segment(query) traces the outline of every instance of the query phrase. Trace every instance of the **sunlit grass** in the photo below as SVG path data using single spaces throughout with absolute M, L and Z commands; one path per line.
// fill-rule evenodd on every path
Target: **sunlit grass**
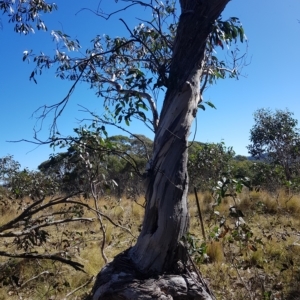
M 209 258 L 209 262 L 216 263 L 220 263 L 224 261 L 223 248 L 222 243 L 220 242 L 213 241 L 209 243 L 208 242 L 207 250 L 207 254 Z
M 228 216 L 229 206 L 235 205 L 243 212 L 245 220 L 251 229 L 254 238 L 261 238 L 262 244 L 258 245 L 256 251 L 247 248 L 241 252 L 241 256 L 235 257 L 238 250 L 228 242 L 229 232 L 218 241 L 213 239 L 210 235 L 211 230 L 219 224 L 210 221 L 214 201 L 210 193 L 199 193 L 198 196 L 202 213 L 206 236 L 206 254 L 209 258 L 199 265 L 201 271 L 212 287 L 218 300 L 241 299 L 250 299 L 248 288 L 257 299 L 264 299 L 263 292 L 274 290 L 273 295 L 282 295 L 280 299 L 286 299 L 287 295 L 299 292 L 300 272 L 300 241 L 297 234 L 300 230 L 300 197 L 296 195 L 290 196 L 284 191 L 273 195 L 263 192 L 244 192 L 238 198 L 236 202 L 229 198 L 213 209 L 221 216 Z M 0 299 L 20 299 L 21 292 L 23 299 L 48 299 L 52 296 L 56 299 L 60 299 L 98 273 L 105 264 L 100 251 L 103 238 L 100 228 L 100 224 L 94 211 L 84 208 L 84 217 L 95 218 L 92 223 L 83 222 L 73 223 L 50 227 L 50 239 L 62 240 L 70 238 L 74 249 L 70 253 L 73 259 L 84 265 L 86 273 L 78 272 L 68 266 L 52 261 L 30 260 L 25 262 L 14 258 L 10 272 L 17 272 L 20 282 L 24 283 L 45 270 L 49 270 L 49 274 L 42 275 L 35 280 L 29 282 L 18 291 L 19 295 L 12 293 L 10 280 L 0 288 Z M 133 235 L 137 237 L 140 231 L 144 213 L 144 197 L 136 199 L 137 203 L 130 199 L 122 198 L 122 200 L 111 197 L 98 200 L 98 205 L 101 212 L 111 218 L 115 223 L 130 229 Z M 134 244 L 136 239 L 121 228 L 113 225 L 106 218 L 102 217 L 106 232 L 106 242 L 104 252 L 110 262 L 115 256 Z M 189 230 L 200 242 L 204 242 L 195 196 L 193 193 L 189 197 L 190 226 Z M 21 212 L 13 205 L 5 210 L 2 208 L 1 224 L 5 223 Z M 74 294 L 74 299 L 90 290 L 91 284 Z M 80 201 L 94 208 L 94 200 L 81 198 Z M 48 211 L 56 212 L 69 206 L 58 205 Z M 64 243 L 57 245 L 57 251 L 64 251 Z M 228 224 L 234 229 L 234 220 L 228 217 Z M 40 246 L 38 251 L 48 251 L 46 247 Z M 4 257 L 0 257 L 0 264 L 8 260 Z M 247 268 L 239 267 L 238 261 L 243 263 Z M 32 203 L 30 199 L 26 199 L 26 205 Z M 15 251 L 14 246 L 5 251 Z M 0 250 L 5 250 L 2 243 Z M 12 239 L 6 239 L 11 244 Z M 273 289 L 275 285 L 277 290 Z

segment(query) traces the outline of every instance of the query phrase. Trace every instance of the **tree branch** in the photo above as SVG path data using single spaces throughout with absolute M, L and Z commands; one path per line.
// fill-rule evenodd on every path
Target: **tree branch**
M 21 231 L 12 232 L 2 233 L 0 231 L 0 237 L 17 237 L 30 234 L 31 231 L 45 227 L 49 227 L 50 226 L 64 223 L 80 221 L 93 222 L 94 219 L 92 218 L 72 218 L 68 219 L 64 219 L 51 222 L 33 226 L 29 228 L 25 229 Z
M 82 272 L 86 273 L 83 269 L 84 267 L 85 266 L 79 263 L 62 257 L 57 254 L 51 254 L 53 255 L 48 254 L 28 253 L 22 253 L 16 254 L 8 253 L 4 251 L 0 251 L 0 256 L 10 257 L 15 258 L 21 258 L 40 259 L 45 259 L 57 261 L 67 264 L 71 266 L 76 270 L 82 271 Z
M 69 90 L 67 94 L 62 101 L 53 105 L 49 106 L 45 105 L 38 108 L 33 114 L 33 115 L 42 110 L 42 113 L 38 118 L 37 122 L 41 121 L 40 127 L 37 131 L 35 130 L 36 126 L 34 129 L 35 135 L 34 133 L 34 138 L 38 140 L 37 137 L 37 133 L 41 131 L 43 123 L 44 120 L 49 113 L 54 110 L 54 118 L 52 124 L 50 128 L 50 134 L 51 136 L 55 136 L 58 128 L 57 127 L 57 120 L 64 110 L 70 98 L 70 97 L 74 91 L 77 84 L 81 78 L 85 70 L 85 66 L 80 73 L 76 80 Z
M 49 274 L 51 272 L 47 271 L 44 271 L 39 274 L 35 276 L 34 276 L 28 280 L 23 283 L 20 287 L 21 288 L 22 288 L 28 283 L 36 279 L 45 274 Z
M 0 232 L 2 232 L 13 227 L 17 222 L 22 221 L 27 218 L 48 207 L 62 203 L 68 202 L 69 198 L 79 194 L 82 192 L 78 192 L 71 195 L 61 198 L 56 198 L 41 206 L 33 210 L 32 209 L 37 206 L 41 204 L 44 200 L 44 198 L 41 199 L 35 202 L 34 202 L 30 205 L 18 216 L 4 225 L 0 226 Z
M 95 208 L 97 212 L 96 213 L 100 226 L 100 230 L 102 231 L 102 235 L 101 252 L 102 257 L 106 265 L 108 262 L 107 256 L 106 256 L 104 251 L 106 242 L 106 230 L 103 223 L 99 208 L 98 203 L 99 198 L 97 193 L 96 192 L 96 183 L 92 182 L 90 185 L 94 202 Z
M 93 281 L 95 277 L 93 275 L 89 280 L 80 286 L 69 293 L 67 294 L 64 300 L 79 290 L 83 288 L 89 284 Z

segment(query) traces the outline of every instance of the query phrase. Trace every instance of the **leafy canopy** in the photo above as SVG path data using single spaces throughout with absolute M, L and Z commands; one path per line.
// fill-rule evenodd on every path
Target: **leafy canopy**
M 300 133 L 299 128 L 297 128 L 298 123 L 297 119 L 293 118 L 293 113 L 287 110 L 277 110 L 274 112 L 269 109 L 259 109 L 254 114 L 254 119 L 255 123 L 250 132 L 250 139 L 251 143 L 248 147 L 249 153 L 254 157 L 267 160 L 271 163 L 279 165 L 283 167 L 287 180 L 291 179 L 293 173 L 297 173 L 299 163 L 300 147 Z
M 41 13 L 49 13 L 57 9 L 57 5 L 54 3 L 48 3 L 43 0 L 34 0 L 30 1 L 24 0 L 11 0 L 7 1 L 0 1 L 0 10 L 3 14 L 7 14 L 9 18 L 9 22 L 15 24 L 14 29 L 15 32 L 27 35 L 30 33 L 34 33 L 34 25 L 39 30 L 47 31 L 47 27 L 41 17 Z
M 76 87 L 79 82 L 87 82 L 94 91 L 96 95 L 104 100 L 104 106 L 106 110 L 106 117 L 111 122 L 118 123 L 125 122 L 128 126 L 133 118 L 139 119 L 155 132 L 159 121 L 159 113 L 157 106 L 159 92 L 163 91 L 170 86 L 169 74 L 172 57 L 172 52 L 178 21 L 178 15 L 176 1 L 172 0 L 160 1 L 118 1 L 122 11 L 132 6 L 141 6 L 152 16 L 149 20 L 139 19 L 140 23 L 132 30 L 124 20 L 120 18 L 120 26 L 124 26 L 128 33 L 127 37 L 111 37 L 100 33 L 91 40 L 91 46 L 83 52 L 79 40 L 73 39 L 67 34 L 59 29 L 50 31 L 57 46 L 54 55 L 49 55 L 44 53 L 34 54 L 33 50 L 25 50 L 23 54 L 23 61 L 30 60 L 35 63 L 34 69 L 30 75 L 30 79 L 37 83 L 36 77 L 46 69 L 56 66 L 56 76 L 64 80 L 72 81 L 73 83 L 66 97 L 54 105 L 48 106 L 42 106 L 38 111 L 42 122 L 48 114 L 54 114 L 54 120 L 50 132 L 49 144 L 58 134 L 57 119 L 62 113 Z M 207 40 L 205 59 L 205 70 L 201 85 L 201 94 L 208 85 L 213 83 L 218 79 L 223 79 L 228 75 L 235 78 L 239 77 L 239 67 L 243 63 L 244 55 L 239 56 L 238 47 L 228 53 L 231 57 L 231 63 L 222 60 L 217 57 L 217 50 L 227 48 L 233 43 L 245 40 L 244 30 L 238 18 L 233 17 L 225 21 L 220 19 L 216 20 L 212 31 Z M 43 0 L 27 1 L 10 1 L 0 1 L 0 9 L 10 17 L 10 22 L 14 23 L 16 32 L 27 34 L 34 31 L 34 25 L 39 29 L 48 30 L 40 16 L 40 13 L 49 13 L 57 9 L 56 3 L 50 4 Z M 99 16 L 107 19 L 113 14 L 106 14 L 97 12 Z M 204 103 L 199 103 L 199 108 L 205 109 Z M 209 106 L 214 107 L 212 103 L 206 102 Z

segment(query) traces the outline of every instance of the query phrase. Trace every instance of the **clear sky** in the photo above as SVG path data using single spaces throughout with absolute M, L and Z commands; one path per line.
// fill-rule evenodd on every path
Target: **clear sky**
M 204 142 L 219 142 L 223 140 L 227 146 L 232 146 L 237 154 L 248 155 L 246 147 L 249 142 L 249 132 L 253 124 L 253 112 L 259 108 L 283 109 L 287 108 L 294 113 L 295 118 L 300 119 L 300 55 L 300 0 L 250 0 L 231 0 L 223 14 L 224 19 L 231 16 L 239 17 L 244 27 L 249 43 L 248 55 L 250 64 L 243 71 L 244 76 L 237 80 L 228 79 L 220 81 L 205 92 L 204 99 L 214 103 L 218 110 L 208 108 L 205 112 L 199 111 L 197 119 L 196 140 Z M 140 22 L 135 19 L 136 11 L 126 11 L 108 21 L 98 17 L 87 11 L 77 12 L 84 7 L 96 9 L 101 1 L 101 8 L 106 11 L 112 11 L 120 7 L 121 3 L 110 0 L 92 0 L 88 1 L 76 0 L 69 1 L 57 0 L 58 11 L 44 17 L 49 30 L 25 36 L 14 33 L 12 24 L 8 24 L 6 16 L 1 16 L 2 27 L 0 34 L 0 157 L 10 154 L 25 167 L 34 169 L 43 161 L 47 159 L 52 150 L 47 146 L 36 147 L 27 143 L 9 143 L 8 140 L 32 139 L 35 120 L 32 114 L 40 105 L 52 104 L 60 100 L 66 95 L 71 83 L 57 79 L 51 69 L 38 78 L 38 84 L 29 81 L 29 76 L 35 64 L 22 62 L 22 51 L 33 49 L 36 54 L 40 51 L 51 55 L 56 46 L 52 43 L 51 29 L 62 30 L 73 37 L 79 39 L 84 51 L 88 46 L 91 39 L 97 34 L 107 33 L 113 36 L 121 36 L 127 33 L 119 18 L 121 17 L 133 26 Z M 95 97 L 87 85 L 81 83 L 73 95 L 70 103 L 59 122 L 61 132 L 67 135 L 72 133 L 72 129 L 79 126 L 77 119 L 84 117 L 79 113 L 78 103 L 88 106 L 91 110 L 101 112 L 101 99 Z M 148 135 L 153 138 L 146 129 L 139 124 L 129 127 L 132 132 Z M 49 123 L 45 122 L 41 135 L 46 137 L 48 133 Z M 110 135 L 123 133 L 108 129 Z M 147 15 L 141 16 L 139 11 L 137 16 L 147 18 Z

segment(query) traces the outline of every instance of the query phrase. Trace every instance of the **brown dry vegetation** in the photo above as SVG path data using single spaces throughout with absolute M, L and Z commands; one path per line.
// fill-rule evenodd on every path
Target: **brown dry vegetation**
M 189 202 L 191 219 L 190 224 L 190 233 L 195 241 L 195 248 L 203 249 L 202 253 L 190 251 L 200 270 L 211 286 L 218 300 L 237 299 L 280 299 L 285 300 L 300 299 L 300 196 L 289 196 L 283 192 L 273 195 L 263 192 L 245 192 L 241 194 L 236 206 L 243 212 L 245 221 L 249 228 L 247 243 L 237 242 L 233 237 L 236 219 L 228 216 L 228 209 L 233 203 L 230 198 L 215 208 L 216 213 L 212 213 L 212 205 L 213 201 L 209 193 L 199 194 L 200 203 L 203 213 L 206 241 L 203 239 L 194 195 L 190 195 Z M 73 270 L 70 266 L 48 260 L 29 260 L 0 257 L 0 300 L 11 299 L 83 299 L 91 289 L 92 283 L 90 279 L 97 274 L 105 264 L 100 252 L 102 237 L 99 224 L 96 218 L 93 223 L 82 222 L 63 224 L 51 228 L 47 245 L 40 245 L 38 250 L 45 253 L 57 247 L 57 252 L 68 255 L 85 266 L 85 273 Z M 123 199 L 119 203 L 116 199 L 108 198 L 100 200 L 100 206 L 103 212 L 116 222 L 130 229 L 134 237 L 138 236 L 143 216 L 143 207 L 129 199 Z M 119 253 L 135 243 L 135 238 L 121 228 L 117 228 L 103 218 L 106 231 L 106 242 L 105 253 L 109 260 Z M 5 223 L 19 213 L 13 203 L 8 209 L 0 206 L 1 212 L 0 225 Z M 0 251 L 17 251 L 9 238 L 5 243 L 0 239 Z M 221 216 L 226 216 L 226 224 L 216 232 Z M 93 211 L 85 211 L 85 216 L 95 218 Z M 142 204 L 144 200 L 141 198 L 137 201 Z M 24 198 L 24 203 L 32 201 Z M 65 254 L 64 249 L 68 249 L 69 253 Z M 81 286 L 80 290 L 74 291 Z M 53 211 L 60 209 L 56 207 Z

